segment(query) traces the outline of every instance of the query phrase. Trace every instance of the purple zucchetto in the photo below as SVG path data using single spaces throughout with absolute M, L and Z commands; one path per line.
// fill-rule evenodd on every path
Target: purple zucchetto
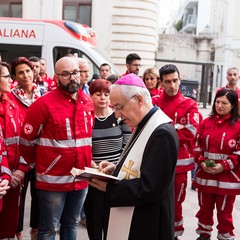
M 129 73 L 131 74 L 128 74 L 122 77 L 115 82 L 115 84 L 120 85 L 137 86 L 137 87 L 146 88 L 146 87 L 142 79 L 137 75 L 133 73 Z

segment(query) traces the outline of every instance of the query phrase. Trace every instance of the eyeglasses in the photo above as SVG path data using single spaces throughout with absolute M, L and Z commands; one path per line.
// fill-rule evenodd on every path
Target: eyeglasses
M 72 72 L 64 72 L 61 74 L 56 73 L 56 75 L 61 76 L 63 76 L 61 77 L 65 80 L 70 80 L 72 75 L 75 79 L 78 77 L 80 77 L 80 71 L 78 70 L 76 70 Z
M 1 77 L 2 77 L 8 80 L 8 82 L 11 78 L 11 75 L 4 75 L 0 76 Z
M 135 97 L 135 95 L 133 96 L 129 99 L 121 106 L 117 105 L 115 106 L 111 106 L 111 107 L 113 111 L 113 112 L 117 112 L 122 111 L 127 103 Z
M 139 68 L 143 66 L 140 64 L 130 64 L 135 67 L 139 67 Z

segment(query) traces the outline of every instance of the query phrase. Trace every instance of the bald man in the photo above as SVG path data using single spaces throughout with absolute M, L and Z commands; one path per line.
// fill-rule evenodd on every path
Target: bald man
M 94 116 L 94 111 L 92 102 L 88 96 L 82 92 L 80 81 L 80 70 L 76 59 L 69 57 L 63 57 L 56 62 L 55 69 L 55 75 L 58 87 L 54 90 L 45 95 L 31 105 L 25 119 L 24 125 L 21 134 L 21 154 L 26 162 L 18 167 L 26 173 L 30 167 L 36 164 L 36 187 L 38 190 L 40 213 L 40 219 L 38 233 L 38 240 L 49 239 L 55 239 L 56 234 L 60 229 L 60 238 L 63 240 L 77 240 L 77 228 L 80 216 L 80 212 L 86 195 L 87 182 L 75 179 L 71 176 L 70 172 L 73 167 L 84 169 L 85 166 L 90 168 L 91 162 L 91 145 L 92 127 Z

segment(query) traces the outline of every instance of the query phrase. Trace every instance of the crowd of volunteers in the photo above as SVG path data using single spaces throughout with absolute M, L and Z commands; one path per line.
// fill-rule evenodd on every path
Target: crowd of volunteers
M 240 194 L 240 122 L 239 118 L 240 90 L 236 85 L 240 77 L 237 67 L 228 68 L 226 77 L 229 84 L 217 90 L 209 117 L 203 119 L 196 100 L 185 96 L 180 91 L 181 75 L 177 65 L 167 64 L 158 69 L 154 66 L 143 71 L 143 75 L 139 77 L 142 59 L 137 53 L 131 53 L 126 58 L 126 71 L 123 75 L 111 74 L 111 65 L 104 63 L 100 66 L 98 74 L 90 75 L 90 65 L 86 59 L 69 56 L 61 57 L 55 64 L 55 74 L 49 78 L 45 59 L 33 56 L 29 58 L 20 56 L 9 63 L 0 61 L 0 239 L 14 239 L 23 240 L 22 232 L 25 213 L 25 204 L 28 185 L 30 185 L 31 202 L 30 217 L 30 235 L 32 240 L 54 240 L 59 234 L 61 240 L 71 240 L 82 239 L 77 234 L 78 223 L 85 225 L 90 240 L 179 240 L 184 232 L 184 221 L 183 204 L 185 200 L 189 171 L 193 171 L 192 189 L 196 190 L 199 209 L 196 215 L 198 222 L 196 228 L 197 240 L 211 240 L 214 223 L 214 211 L 217 211 L 217 240 L 235 240 L 232 212 L 236 196 Z M 80 169 L 87 167 L 95 168 L 104 173 L 119 177 L 117 181 L 106 181 L 97 178 L 87 179 L 75 178 L 71 173 L 72 167 Z

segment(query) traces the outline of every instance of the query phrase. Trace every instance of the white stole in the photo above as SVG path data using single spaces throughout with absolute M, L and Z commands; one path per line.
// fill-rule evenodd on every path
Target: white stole
M 140 174 L 140 169 L 144 150 L 149 139 L 154 130 L 160 125 L 166 123 L 173 121 L 165 114 L 164 114 L 162 110 L 158 109 L 150 118 L 142 130 L 139 134 L 138 138 L 131 149 L 126 157 L 124 162 L 118 175 L 118 179 L 126 179 L 128 180 L 136 178 L 140 178 L 141 172 Z M 111 208 L 110 213 L 109 223 L 107 236 L 107 240 L 124 240 L 128 239 L 134 207 L 117 207 Z M 125 149 L 120 158 L 121 162 L 121 157 L 126 155 L 124 153 L 129 146 L 131 146 L 131 139 L 130 139 Z

